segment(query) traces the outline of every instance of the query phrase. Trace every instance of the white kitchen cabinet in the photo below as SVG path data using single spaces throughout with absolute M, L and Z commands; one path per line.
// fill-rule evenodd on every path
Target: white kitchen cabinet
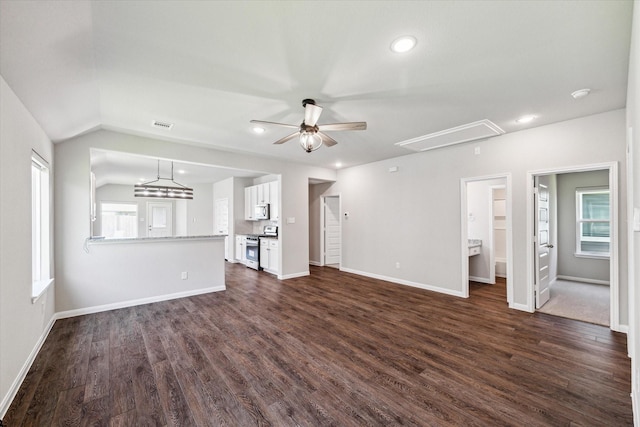
M 268 271 L 269 271 L 275 274 L 279 274 L 279 244 L 278 240 L 274 239 L 269 239 L 269 264 Z
M 268 270 L 269 266 L 269 251 L 270 253 L 269 244 L 269 240 L 265 239 L 260 239 L 260 253 L 259 257 L 260 263 L 259 263 L 261 268 L 265 270 Z
M 257 204 L 257 186 L 251 186 L 245 188 L 245 220 L 255 221 L 255 207 Z
M 270 215 L 270 219 L 274 221 L 279 220 L 279 206 L 280 202 L 279 197 L 279 181 L 273 181 L 268 183 L 269 187 L 269 193 Z
M 235 259 L 241 263 L 246 264 L 246 235 L 235 235 Z
M 260 184 L 256 186 L 257 190 L 257 204 L 263 204 L 270 203 L 270 187 L 269 183 L 263 183 L 265 184 Z
M 250 221 L 255 221 L 255 206 L 259 204 L 270 204 L 270 220 L 279 221 L 279 182 L 275 181 L 266 183 L 247 187 L 245 187 L 245 220 Z
M 279 243 L 277 239 L 270 239 L 260 238 L 260 267 L 269 272 L 275 274 L 279 274 Z

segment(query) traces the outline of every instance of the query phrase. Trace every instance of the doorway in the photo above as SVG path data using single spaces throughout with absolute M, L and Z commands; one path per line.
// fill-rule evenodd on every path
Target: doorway
M 148 230 L 147 237 L 167 237 L 172 236 L 172 202 L 148 202 L 147 205 Z
M 340 269 L 341 255 L 341 228 L 340 205 L 340 200 L 339 196 L 324 196 L 323 219 L 323 250 L 324 254 L 323 261 L 323 265 Z
M 531 310 L 608 326 L 613 330 L 619 330 L 617 227 L 618 198 L 617 193 L 617 162 L 529 172 L 527 223 L 531 233 L 527 233 L 529 255 L 527 259 L 529 284 L 528 300 Z M 548 268 L 546 272 L 544 258 L 548 260 Z M 548 206 L 544 200 L 548 196 Z
M 494 175 L 461 179 L 461 228 L 462 296 L 469 297 L 470 281 L 491 285 L 498 283 L 502 285 L 506 282 L 506 294 L 507 302 L 512 305 L 513 286 L 512 277 L 512 230 L 511 207 L 511 174 Z

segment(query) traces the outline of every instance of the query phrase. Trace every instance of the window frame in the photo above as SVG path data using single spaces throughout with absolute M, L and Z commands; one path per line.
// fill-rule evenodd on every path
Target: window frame
M 32 262 L 31 275 L 32 273 L 31 295 L 33 304 L 41 296 L 54 281 L 52 276 L 51 249 L 51 192 L 50 169 L 49 163 L 36 152 L 32 150 L 31 161 L 31 217 Z
M 610 187 L 606 186 L 601 187 L 594 187 L 576 188 L 575 192 L 576 196 L 576 203 L 575 208 L 576 214 L 575 257 L 585 258 L 610 259 L 611 253 L 611 219 L 612 203 Z M 609 226 L 609 236 L 605 240 L 609 245 L 609 252 L 602 252 L 586 251 L 582 250 L 582 244 L 585 240 L 582 239 L 582 223 L 607 223 Z M 606 194 L 608 198 L 609 210 L 608 219 L 586 219 L 582 218 L 582 196 L 587 194 Z
M 118 201 L 111 201 L 103 200 L 99 202 L 100 208 L 100 235 L 107 239 L 138 238 L 139 234 L 139 223 L 140 208 L 138 202 Z M 104 233 L 104 205 L 120 205 L 135 206 L 135 221 L 134 219 L 135 236 L 121 237 L 107 237 Z

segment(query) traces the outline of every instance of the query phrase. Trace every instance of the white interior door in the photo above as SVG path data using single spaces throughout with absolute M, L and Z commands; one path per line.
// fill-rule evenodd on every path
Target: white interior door
M 324 212 L 324 217 L 325 221 L 324 228 L 324 233 L 325 265 L 340 263 L 341 245 L 341 228 L 339 206 L 339 196 L 331 196 L 329 197 L 325 197 Z
M 167 237 L 172 236 L 172 202 L 148 202 L 147 205 L 148 232 L 147 237 Z
M 535 230 L 535 291 L 536 309 L 540 308 L 550 299 L 550 250 L 553 246 L 550 241 L 550 208 L 549 177 L 545 176 L 537 176 L 535 179 L 535 212 L 534 216 Z

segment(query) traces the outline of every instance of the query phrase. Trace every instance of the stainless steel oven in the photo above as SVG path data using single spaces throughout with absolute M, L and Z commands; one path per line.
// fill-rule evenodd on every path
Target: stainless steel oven
M 259 263 L 259 236 L 255 235 L 246 235 L 246 266 L 252 268 L 256 270 L 260 270 Z

